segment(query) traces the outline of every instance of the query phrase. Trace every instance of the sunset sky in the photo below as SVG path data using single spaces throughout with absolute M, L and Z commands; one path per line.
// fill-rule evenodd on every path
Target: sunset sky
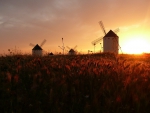
M 120 31 L 116 34 L 119 36 L 119 45 L 121 46 L 123 53 L 133 53 L 150 52 L 150 0 L 0 0 L 0 54 L 7 54 L 9 49 L 13 50 L 15 48 L 23 53 L 31 53 L 32 47 L 28 45 L 31 43 L 35 44 L 39 44 L 45 39 L 47 40 L 42 48 L 46 51 L 55 53 L 63 51 L 57 46 L 62 46 L 62 38 L 63 36 L 65 48 L 67 45 L 71 48 L 77 45 L 77 51 L 82 53 L 86 53 L 90 50 L 93 51 L 94 49 L 93 45 L 90 43 L 94 40 L 104 35 L 104 34 L 98 22 L 102 21 L 107 32 L 111 29 L 114 30 L 119 27 Z M 96 52 L 99 52 L 101 48 L 99 43 L 96 46 Z

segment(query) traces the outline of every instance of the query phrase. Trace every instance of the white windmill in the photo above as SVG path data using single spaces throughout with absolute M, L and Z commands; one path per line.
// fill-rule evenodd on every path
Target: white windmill
M 105 36 L 103 36 L 93 41 L 92 42 L 93 46 L 94 44 L 94 52 L 95 50 L 95 45 L 101 41 L 103 41 L 103 52 L 111 52 L 117 54 L 118 54 L 119 46 L 121 50 L 121 47 L 119 45 L 119 38 L 116 33 L 120 30 L 118 29 L 117 29 L 113 31 L 111 29 L 107 34 L 106 32 L 103 24 L 101 20 L 99 23 L 103 31 Z M 101 46 L 101 43 L 100 44 Z
M 32 51 L 32 55 L 38 56 L 42 56 L 43 55 L 43 51 L 42 46 L 45 44 L 46 40 L 44 39 L 42 43 L 39 45 L 37 44 L 35 45 L 31 43 L 29 45 L 33 47 Z
M 77 45 L 73 48 L 69 48 L 71 47 L 65 46 L 69 49 L 68 53 L 69 55 L 73 55 L 77 54 L 76 47 L 77 49 Z

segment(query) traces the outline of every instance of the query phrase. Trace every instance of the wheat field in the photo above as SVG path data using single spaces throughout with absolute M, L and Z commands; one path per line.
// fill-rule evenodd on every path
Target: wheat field
M 108 54 L 84 55 L 72 55 L 74 56 L 64 55 L 38 57 L 27 55 L 0 56 L 0 61 L 0 110 L 5 113 L 24 113 L 28 112 L 45 113 L 142 113 L 147 113 L 150 109 L 150 55 L 115 55 L 107 53 Z

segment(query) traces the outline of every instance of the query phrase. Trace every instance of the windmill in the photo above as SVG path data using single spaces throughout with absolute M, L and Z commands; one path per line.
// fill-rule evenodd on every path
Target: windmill
M 74 55 L 78 52 L 76 51 L 77 45 L 73 48 L 71 48 L 67 46 L 65 47 L 69 49 L 68 52 L 69 55 Z
M 37 44 L 35 45 L 31 43 L 29 45 L 33 47 L 32 51 L 32 55 L 41 56 L 42 56 L 43 52 L 42 46 L 45 44 L 46 40 L 44 39 L 40 45 Z
M 102 21 L 99 22 L 99 23 L 105 35 L 103 38 L 103 52 L 112 52 L 116 54 L 118 54 L 118 50 L 120 49 L 122 53 L 122 51 L 121 48 L 119 44 L 119 38 L 116 34 L 118 31 L 119 33 L 119 28 L 117 28 L 117 29 L 113 31 L 111 29 L 107 34 L 106 32 Z
M 113 31 L 111 30 L 107 33 L 105 29 L 102 21 L 99 22 L 99 23 L 101 27 L 103 32 L 104 32 L 104 36 L 101 37 L 93 41 L 92 40 L 92 45 L 94 45 L 94 52 L 95 50 L 95 45 L 101 41 L 103 41 L 103 52 L 112 52 L 118 54 L 118 47 L 120 47 L 118 43 L 119 43 L 119 38 L 115 33 L 119 32 L 119 28 L 117 28 L 117 29 Z M 100 42 L 101 48 L 102 50 L 102 46 Z

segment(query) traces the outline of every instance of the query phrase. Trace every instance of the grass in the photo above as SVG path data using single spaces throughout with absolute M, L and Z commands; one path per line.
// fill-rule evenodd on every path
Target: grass
M 87 55 L 65 56 L 53 56 L 37 57 L 26 55 L 19 55 L 0 57 L 0 106 L 0 111 L 7 113 L 21 113 L 25 112 L 48 113 L 136 113 L 147 113 L 150 109 L 150 68 L 149 55 L 141 55 L 137 56 L 133 55 L 121 55 L 117 56 L 110 54 L 98 54 L 96 55 Z

